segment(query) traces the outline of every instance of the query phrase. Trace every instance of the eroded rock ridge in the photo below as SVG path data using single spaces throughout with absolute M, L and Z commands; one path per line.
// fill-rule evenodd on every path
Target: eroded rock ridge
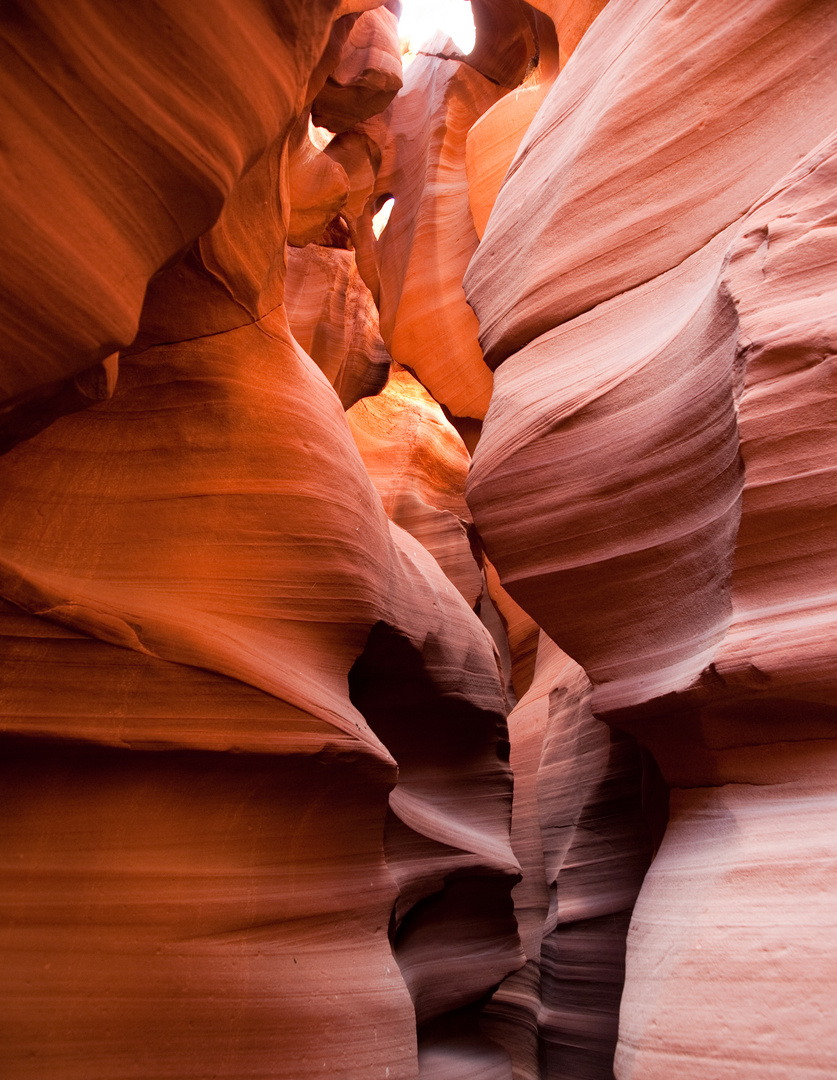
M 442 34 L 402 57 L 397 0 L 213 0 L 118 7 L 101 0 L 34 0 L 0 9 L 2 108 L 0 571 L 2 1074 L 13 1080 L 339 1079 L 344 1080 L 815 1080 L 837 1073 L 837 853 L 835 849 L 837 433 L 834 420 L 837 238 L 837 9 L 807 0 L 473 0 L 477 43 L 467 56 Z

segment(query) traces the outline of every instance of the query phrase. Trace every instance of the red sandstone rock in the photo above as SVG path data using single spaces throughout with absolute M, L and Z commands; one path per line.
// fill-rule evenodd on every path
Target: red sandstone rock
M 829 6 L 786 0 L 733 5 L 644 0 L 476 2 L 477 46 L 467 58 L 439 39 L 413 63 L 401 95 L 394 11 L 365 0 L 317 3 L 135 11 L 116 25 L 103 5 L 63 0 L 2 21 L 8 144 L 4 207 L 5 450 L 0 465 L 0 683 L 2 690 L 4 1016 L 0 1060 L 15 1080 L 262 1075 L 505 1080 L 610 1077 L 627 920 L 662 815 L 651 749 L 673 791 L 671 824 L 642 890 L 631 928 L 615 1075 L 621 1080 L 824 1075 L 837 1069 L 831 1017 L 837 947 L 833 908 L 834 572 L 834 82 L 828 63 L 837 25 Z M 401 369 L 379 397 L 344 410 L 380 386 L 392 352 L 448 410 L 472 449 L 493 388 L 461 283 L 466 281 L 496 378 L 468 493 L 480 537 L 461 498 L 468 454 L 426 391 Z M 371 217 L 389 195 L 396 208 L 379 241 Z M 514 807 L 499 664 L 509 692 Z M 314 118 L 341 133 L 328 143 L 308 122 Z M 487 547 L 484 588 L 471 548 Z M 501 656 L 472 611 L 479 602 Z M 540 68 L 517 88 L 537 50 Z
M 539 626 L 511 597 L 501 584 L 496 570 L 487 558 L 483 557 L 486 588 L 502 622 L 510 654 L 510 677 L 515 698 L 521 699 L 530 688 L 534 674 L 540 634 Z
M 336 393 L 290 333 L 283 299 L 288 208 L 287 134 L 328 34 L 333 10 L 325 7 L 298 28 L 294 92 L 278 102 L 275 128 L 251 99 L 252 147 L 230 175 L 186 255 L 158 274 L 147 291 L 139 335 L 123 355 L 113 396 L 56 422 L 0 458 L 0 578 L 7 812 L 16 818 L 2 841 L 11 955 L 2 994 L 13 1029 L 0 1050 L 6 1072 L 26 1078 L 272 1074 L 294 1080 L 316 1075 L 416 1077 L 417 1030 L 477 1001 L 521 961 L 509 893 L 518 869 L 508 841 L 510 789 L 502 692 L 491 638 L 422 546 L 389 522 L 357 452 Z M 128 267 L 129 298 L 192 239 L 186 232 L 165 252 L 141 203 L 132 209 L 156 254 Z M 261 72 L 240 43 L 226 41 L 242 65 L 242 95 Z M 67 282 L 93 311 L 102 294 L 78 278 Z M 208 13 L 208 37 L 225 34 L 226 21 Z M 72 250 L 78 221 L 65 221 L 64 241 Z M 288 40 L 295 35 L 291 13 L 278 9 Z M 227 97 L 235 65 L 212 91 Z M 356 331 L 368 341 L 370 325 L 360 312 Z M 181 116 L 160 109 L 162 131 Z M 185 206 L 192 190 L 170 181 Z M 383 707 L 400 694 L 400 713 Z M 93 340 L 107 333 L 85 321 Z
M 805 5 L 751 5 L 717 46 L 702 4 L 672 14 L 665 5 L 611 4 L 598 19 L 542 107 L 509 173 L 466 281 L 497 369 L 492 400 L 469 484 L 469 503 L 489 556 L 509 592 L 586 670 L 594 683 L 593 708 L 652 749 L 675 793 L 675 819 L 640 896 L 631 940 L 616 1073 L 620 1080 L 689 1076 L 817 1075 L 836 1066 L 829 1035 L 808 1018 L 828 1014 L 837 944 L 833 919 L 818 921 L 814 950 L 802 898 L 824 871 L 812 855 L 810 876 L 797 873 L 779 817 L 793 815 L 810 835 L 828 836 L 829 801 L 820 794 L 833 779 L 834 697 L 833 423 L 824 409 L 834 352 L 829 295 L 833 255 L 829 223 L 834 215 L 831 136 L 834 86 L 823 54 L 837 26 L 831 12 Z M 635 111 L 665 71 L 684 88 L 650 110 Z M 538 192 L 533 214 L 520 218 L 524 192 Z M 791 1027 L 797 1036 L 780 1052 L 772 1036 Z M 790 905 L 770 882 L 787 876 Z M 531 1001 L 531 980 L 518 993 Z
M 617 298 L 538 339 L 497 369 L 494 396 L 469 482 L 469 502 L 490 557 L 511 595 L 582 664 L 597 685 L 598 708 L 631 704 L 688 684 L 707 665 L 729 619 L 728 575 L 740 509 L 741 480 L 732 383 L 736 324 L 731 302 L 719 292 L 721 249 L 697 257 L 650 285 Z M 532 507 L 524 534 L 517 499 Z M 672 594 L 678 596 L 680 618 L 671 618 Z M 686 410 L 692 410 L 691 426 L 681 435 Z
M 424 690 L 409 698 L 414 717 L 443 716 L 450 695 L 459 726 L 472 714 L 464 757 L 435 738 L 433 774 L 403 791 L 392 807 L 416 838 L 386 857 L 390 871 L 410 880 L 414 845 L 442 843 L 469 894 L 446 900 L 438 871 L 421 888 L 441 912 L 423 932 L 419 962 L 453 965 L 429 1013 L 434 1016 L 478 997 L 517 962 L 508 891 L 516 868 L 507 842 L 508 775 L 497 749 L 503 737 L 502 704 L 493 650 L 484 631 L 423 549 L 391 538 L 382 508 L 352 444 L 341 407 L 322 375 L 294 344 L 278 316 L 266 316 L 258 325 L 142 353 L 125 362 L 116 394 L 109 403 L 63 419 L 4 457 L 3 596 L 72 632 L 102 673 L 91 708 L 83 695 L 68 715 L 54 704 L 53 677 L 78 699 L 80 667 L 67 668 L 65 635 L 40 637 L 4 674 L 17 703 L 5 720 L 8 730 L 116 746 L 240 750 L 259 757 L 264 775 L 302 801 L 260 811 L 309 847 L 314 841 L 295 831 L 295 813 L 324 823 L 337 806 L 328 759 L 369 761 L 382 778 L 364 794 L 351 819 L 358 838 L 353 874 L 368 862 L 382 867 L 385 795 L 393 780 L 392 759 L 362 714 L 398 747 L 406 784 L 412 743 L 423 743 L 406 719 L 391 735 L 373 709 L 376 687 L 355 673 L 353 706 L 345 680 L 375 623 L 403 650 L 385 654 L 388 676 L 401 688 L 411 671 Z M 213 1026 L 232 1072 L 268 1056 L 282 1075 L 296 1078 L 321 1071 L 313 1048 L 345 1075 L 365 1076 L 371 1062 L 337 1034 L 363 1012 L 368 1049 L 378 1024 L 388 1028 L 392 1071 L 413 1076 L 414 1015 L 397 995 L 382 1009 L 360 1004 L 374 989 L 366 959 L 376 965 L 376 979 L 399 981 L 386 937 L 386 911 L 395 894 L 382 877 L 358 919 L 326 909 L 306 885 L 303 912 L 313 928 L 261 940 L 262 930 L 240 932 L 241 911 L 202 903 L 220 944 L 207 943 L 205 966 L 219 965 L 214 1003 L 195 1013 L 191 954 L 175 947 L 185 930 L 169 918 L 148 928 L 130 908 L 124 918 L 143 927 L 129 962 L 115 938 L 117 995 L 130 993 L 140 965 L 149 991 L 174 983 L 180 1004 L 165 1008 L 171 1045 L 190 1045 L 195 1075 L 205 1075 L 206 1063 L 185 1036 L 190 1023 Z M 82 1074 L 120 1075 L 139 1052 L 120 1027 L 106 1044 L 95 1040 L 98 952 L 79 968 L 72 949 L 91 951 L 87 938 L 72 932 L 67 963 L 78 979 L 72 1006 L 60 988 L 44 1014 L 51 1027 L 51 1054 L 71 1056 Z M 254 966 L 267 951 L 276 963 L 321 968 L 323 919 L 339 924 L 342 981 L 333 985 L 343 1007 L 328 1010 L 329 1044 L 311 1020 L 291 1039 L 287 1005 L 275 993 L 268 1008 Z M 240 887 L 253 897 L 244 927 L 297 920 L 295 909 L 271 908 L 259 880 Z M 476 936 L 456 928 L 480 900 L 469 883 L 494 881 L 494 905 Z M 154 1040 L 139 1059 L 161 1076 L 181 1069 L 179 1051 Z M 126 873 L 141 835 L 117 841 L 105 816 L 100 844 L 117 846 L 115 874 Z M 316 980 L 293 991 L 294 1011 L 308 1016 L 323 985 Z M 34 1036 L 31 1021 L 3 1050 L 16 1069 Z M 236 964 L 252 990 L 245 1000 L 224 989 L 226 964 Z M 335 863 L 327 891 L 349 898 L 352 886 Z M 465 777 L 481 791 L 489 769 L 495 796 L 481 804 L 469 795 Z M 195 710 L 196 668 L 218 673 L 201 678 L 211 704 Z M 235 802 L 234 776 L 218 764 L 214 783 Z M 324 759 L 307 780 L 291 763 L 298 756 Z M 71 1039 L 94 1042 L 101 1059 L 71 1050 Z M 170 964 L 149 968 L 146 957 L 176 949 Z M 234 1005 L 237 1020 L 226 1028 L 212 1019 Z M 321 875 L 333 861 L 324 847 L 314 848 Z M 482 958 L 478 967 L 461 963 L 474 947 Z M 401 920 L 426 928 L 427 918 L 410 917 L 407 905 Z M 196 795 L 191 817 L 202 818 L 203 795 Z M 310 818 L 310 800 L 323 807 L 323 819 Z M 63 474 L 68 459 L 75 461 L 75 482 Z M 426 996 L 409 977 L 417 1005 Z M 175 709 L 174 696 L 187 695 L 188 705 Z M 150 703 L 166 699 L 162 716 Z M 242 1055 L 234 1046 L 249 1031 Z
M 379 333 L 377 308 L 357 269 L 353 251 L 311 244 L 303 249 L 287 249 L 288 268 L 285 285 L 285 298 L 290 326 L 296 340 L 311 357 L 335 389 L 344 408 L 349 408 L 361 398 L 379 392 L 389 375 L 390 359 Z
M 345 205 L 349 192 L 349 182 L 344 170 L 309 138 L 309 117 L 303 116 L 290 140 L 289 199 L 291 209 L 288 232 L 288 242 L 298 247 L 320 240 L 328 227 Z
M 480 321 L 480 339 L 492 367 L 551 328 L 678 265 L 746 211 L 750 204 L 832 129 L 837 90 L 828 60 L 834 48 L 835 24 L 829 8 L 799 0 L 767 0 L 737 5 L 734 20 L 712 0 L 675 9 L 665 0 L 632 0 L 606 6 L 593 23 L 529 130 L 501 192 L 490 225 L 465 278 L 466 289 Z
M 505 980 L 488 1007 L 489 1033 L 509 1050 L 517 1075 L 535 1080 L 541 1076 L 612 1076 L 628 919 L 650 855 L 650 834 L 641 812 L 642 767 L 638 748 L 630 736 L 610 732 L 590 712 L 590 684 L 582 670 L 542 633 L 532 686 L 508 717 L 515 785 L 512 842 L 524 875 L 513 895 L 527 966 Z
M 462 276 L 478 243 L 469 208 L 465 155 L 466 136 L 475 119 L 500 97 L 503 91 L 466 64 L 422 52 L 405 72 L 405 86 L 391 108 L 374 193 L 378 198 L 395 197 L 391 217 L 379 240 L 373 242 L 372 255 L 376 266 L 382 335 L 392 357 L 413 372 L 431 394 L 455 416 L 480 420 L 487 407 L 491 389 L 491 373 L 484 364 L 477 339 L 478 324 L 462 290 Z M 426 48 L 444 52 L 445 39 L 437 39 Z M 359 265 L 364 273 L 364 262 L 359 255 Z
M 468 133 L 466 145 L 466 159 L 470 207 L 477 235 L 482 238 L 492 210 L 509 166 L 530 123 L 540 107 L 558 73 L 557 64 L 550 66 L 542 63 L 524 85 L 502 98 L 476 121 Z
M 538 19 L 530 5 L 522 0 L 475 0 L 471 5 L 475 31 L 474 49 L 462 59 L 490 80 L 507 90 L 518 86 L 524 78 L 538 49 L 538 31 L 545 20 Z M 454 51 L 446 48 L 445 53 Z
M 567 61 L 596 17 L 609 0 L 533 0 L 532 6 L 547 14 L 552 20 L 560 46 L 560 62 L 562 67 Z
M 89 367 L 134 339 L 148 279 L 212 225 L 234 185 L 284 130 L 309 79 L 311 59 L 321 52 L 332 26 L 334 3 L 320 2 L 301 20 L 282 4 L 233 4 L 214 0 L 198 9 L 173 2 L 158 8 L 135 8 L 115 23 L 109 4 L 66 2 L 30 4 L 20 17 L 2 20 L 2 73 L 7 164 L 2 235 L 4 345 L 0 399 L 13 401 Z M 136 43 L 155 41 L 151 55 Z
M 312 112 L 314 123 L 335 132 L 345 131 L 385 109 L 403 84 L 396 14 L 385 7 L 378 7 L 362 13 L 354 24 L 343 48 L 337 66 L 329 73 L 326 83 L 315 99 Z
M 389 517 L 408 532 L 428 550 L 472 608 L 477 605 L 483 590 L 482 577 L 472 552 L 467 532 L 471 517 L 463 494 L 470 458 L 458 434 L 446 420 L 440 408 L 407 371 L 396 370 L 382 394 L 358 402 L 350 411 L 347 418 L 367 470 L 381 497 L 384 508 Z
M 662 1079 L 675 1073 L 686 1080 L 713 1075 L 722 1080 L 740 1076 L 812 1078 L 830 1074 L 837 1056 L 831 1006 L 837 972 L 834 921 L 834 752 L 822 744 L 810 758 L 812 768 L 805 780 L 764 785 L 738 784 L 673 791 L 670 826 L 640 894 L 629 937 L 628 974 L 622 1006 L 616 1076 Z
M 385 931 L 394 891 L 379 842 L 391 770 L 355 745 L 353 760 L 301 713 L 296 720 L 298 735 L 311 734 L 331 751 L 287 755 L 209 752 L 182 747 L 193 740 L 183 721 L 205 728 L 209 709 L 228 730 L 231 709 L 245 728 L 259 722 L 266 747 L 282 732 L 283 707 L 275 698 L 195 668 L 171 665 L 77 635 L 64 645 L 69 707 L 104 712 L 111 732 L 118 707 L 137 723 L 134 691 L 153 690 L 153 700 L 174 713 L 175 741 L 144 744 L 142 738 L 116 749 L 85 741 L 3 743 L 2 770 L 6 822 L 1 843 L 4 1034 L 0 1056 L 7 1077 L 88 1080 L 93 1077 L 238 1077 L 265 1071 L 289 1078 L 320 1076 L 329 1069 L 346 1076 L 373 1076 L 385 1056 L 392 1078 L 416 1075 L 413 1009 L 389 948 Z M 55 649 L 29 655 L 48 679 L 61 670 Z M 80 676 L 79 662 L 97 666 L 98 684 Z M 54 692 L 46 697 L 55 727 L 60 705 Z M 65 714 L 64 733 L 80 724 Z

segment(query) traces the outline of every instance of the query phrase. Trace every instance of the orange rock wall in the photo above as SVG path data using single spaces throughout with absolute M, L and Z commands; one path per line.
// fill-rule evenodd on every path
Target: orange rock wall
M 17 1080 L 242 1077 L 438 1080 L 617 1080 L 819 1078 L 837 1071 L 831 1007 L 837 985 L 834 895 L 835 632 L 834 225 L 837 19 L 828 5 L 804 1 L 474 0 L 477 44 L 467 57 L 439 34 L 402 68 L 395 0 L 161 2 L 115 13 L 103 0 L 56 0 L 0 10 L 4 151 L 0 276 L 0 717 L 3 1075 Z M 372 217 L 392 197 L 392 217 L 377 236 Z
M 509 892 L 520 873 L 508 840 L 511 787 L 503 694 L 492 639 L 423 544 L 389 520 L 352 437 L 344 409 L 385 382 L 389 359 L 339 211 L 348 196 L 348 175 L 307 136 L 308 115 L 359 122 L 386 105 L 401 84 L 393 13 L 257 4 L 196 10 L 174 2 L 114 24 L 103 6 L 68 3 L 4 19 L 16 134 L 6 208 L 4 289 L 25 350 L 7 336 L 7 451 L 0 460 L 4 837 L 2 1074 L 20 1078 L 153 1076 L 416 1077 L 420 1055 L 446 1059 L 445 1017 L 469 1009 L 522 960 Z M 463 517 L 466 451 L 439 413 L 456 467 L 455 507 Z M 421 487 L 427 514 L 446 518 L 471 558 L 461 518 L 435 502 L 433 482 Z M 472 604 L 480 591 L 474 560 L 462 570 Z M 286 249 L 320 235 L 319 249 Z

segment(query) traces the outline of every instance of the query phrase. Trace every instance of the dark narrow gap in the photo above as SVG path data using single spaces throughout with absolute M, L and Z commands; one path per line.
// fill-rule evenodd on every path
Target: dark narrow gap
M 349 675 L 350 698 L 400 765 L 385 837 L 387 863 L 402 893 L 391 916 L 389 931 L 393 952 L 415 1004 L 421 1070 L 436 1072 L 440 1056 L 472 1054 L 468 1068 L 476 1068 L 479 1058 L 505 1054 L 481 1034 L 476 1018 L 495 985 L 521 961 L 510 889 L 520 877 L 511 866 L 492 861 L 491 846 L 507 831 L 511 797 L 507 728 L 503 714 L 479 707 L 461 693 L 462 673 L 454 677 L 440 641 L 425 640 L 421 652 L 410 640 L 382 622 L 377 624 Z M 484 853 L 469 849 L 462 836 L 484 837 Z

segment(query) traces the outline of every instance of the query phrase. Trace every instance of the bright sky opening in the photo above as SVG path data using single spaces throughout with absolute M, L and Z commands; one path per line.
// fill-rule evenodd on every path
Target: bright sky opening
M 450 36 L 461 51 L 466 54 L 474 47 L 475 31 L 470 3 L 465 0 L 402 0 L 403 10 L 399 25 L 401 36 L 409 39 L 411 51 L 415 51 L 439 29 L 443 30 Z

